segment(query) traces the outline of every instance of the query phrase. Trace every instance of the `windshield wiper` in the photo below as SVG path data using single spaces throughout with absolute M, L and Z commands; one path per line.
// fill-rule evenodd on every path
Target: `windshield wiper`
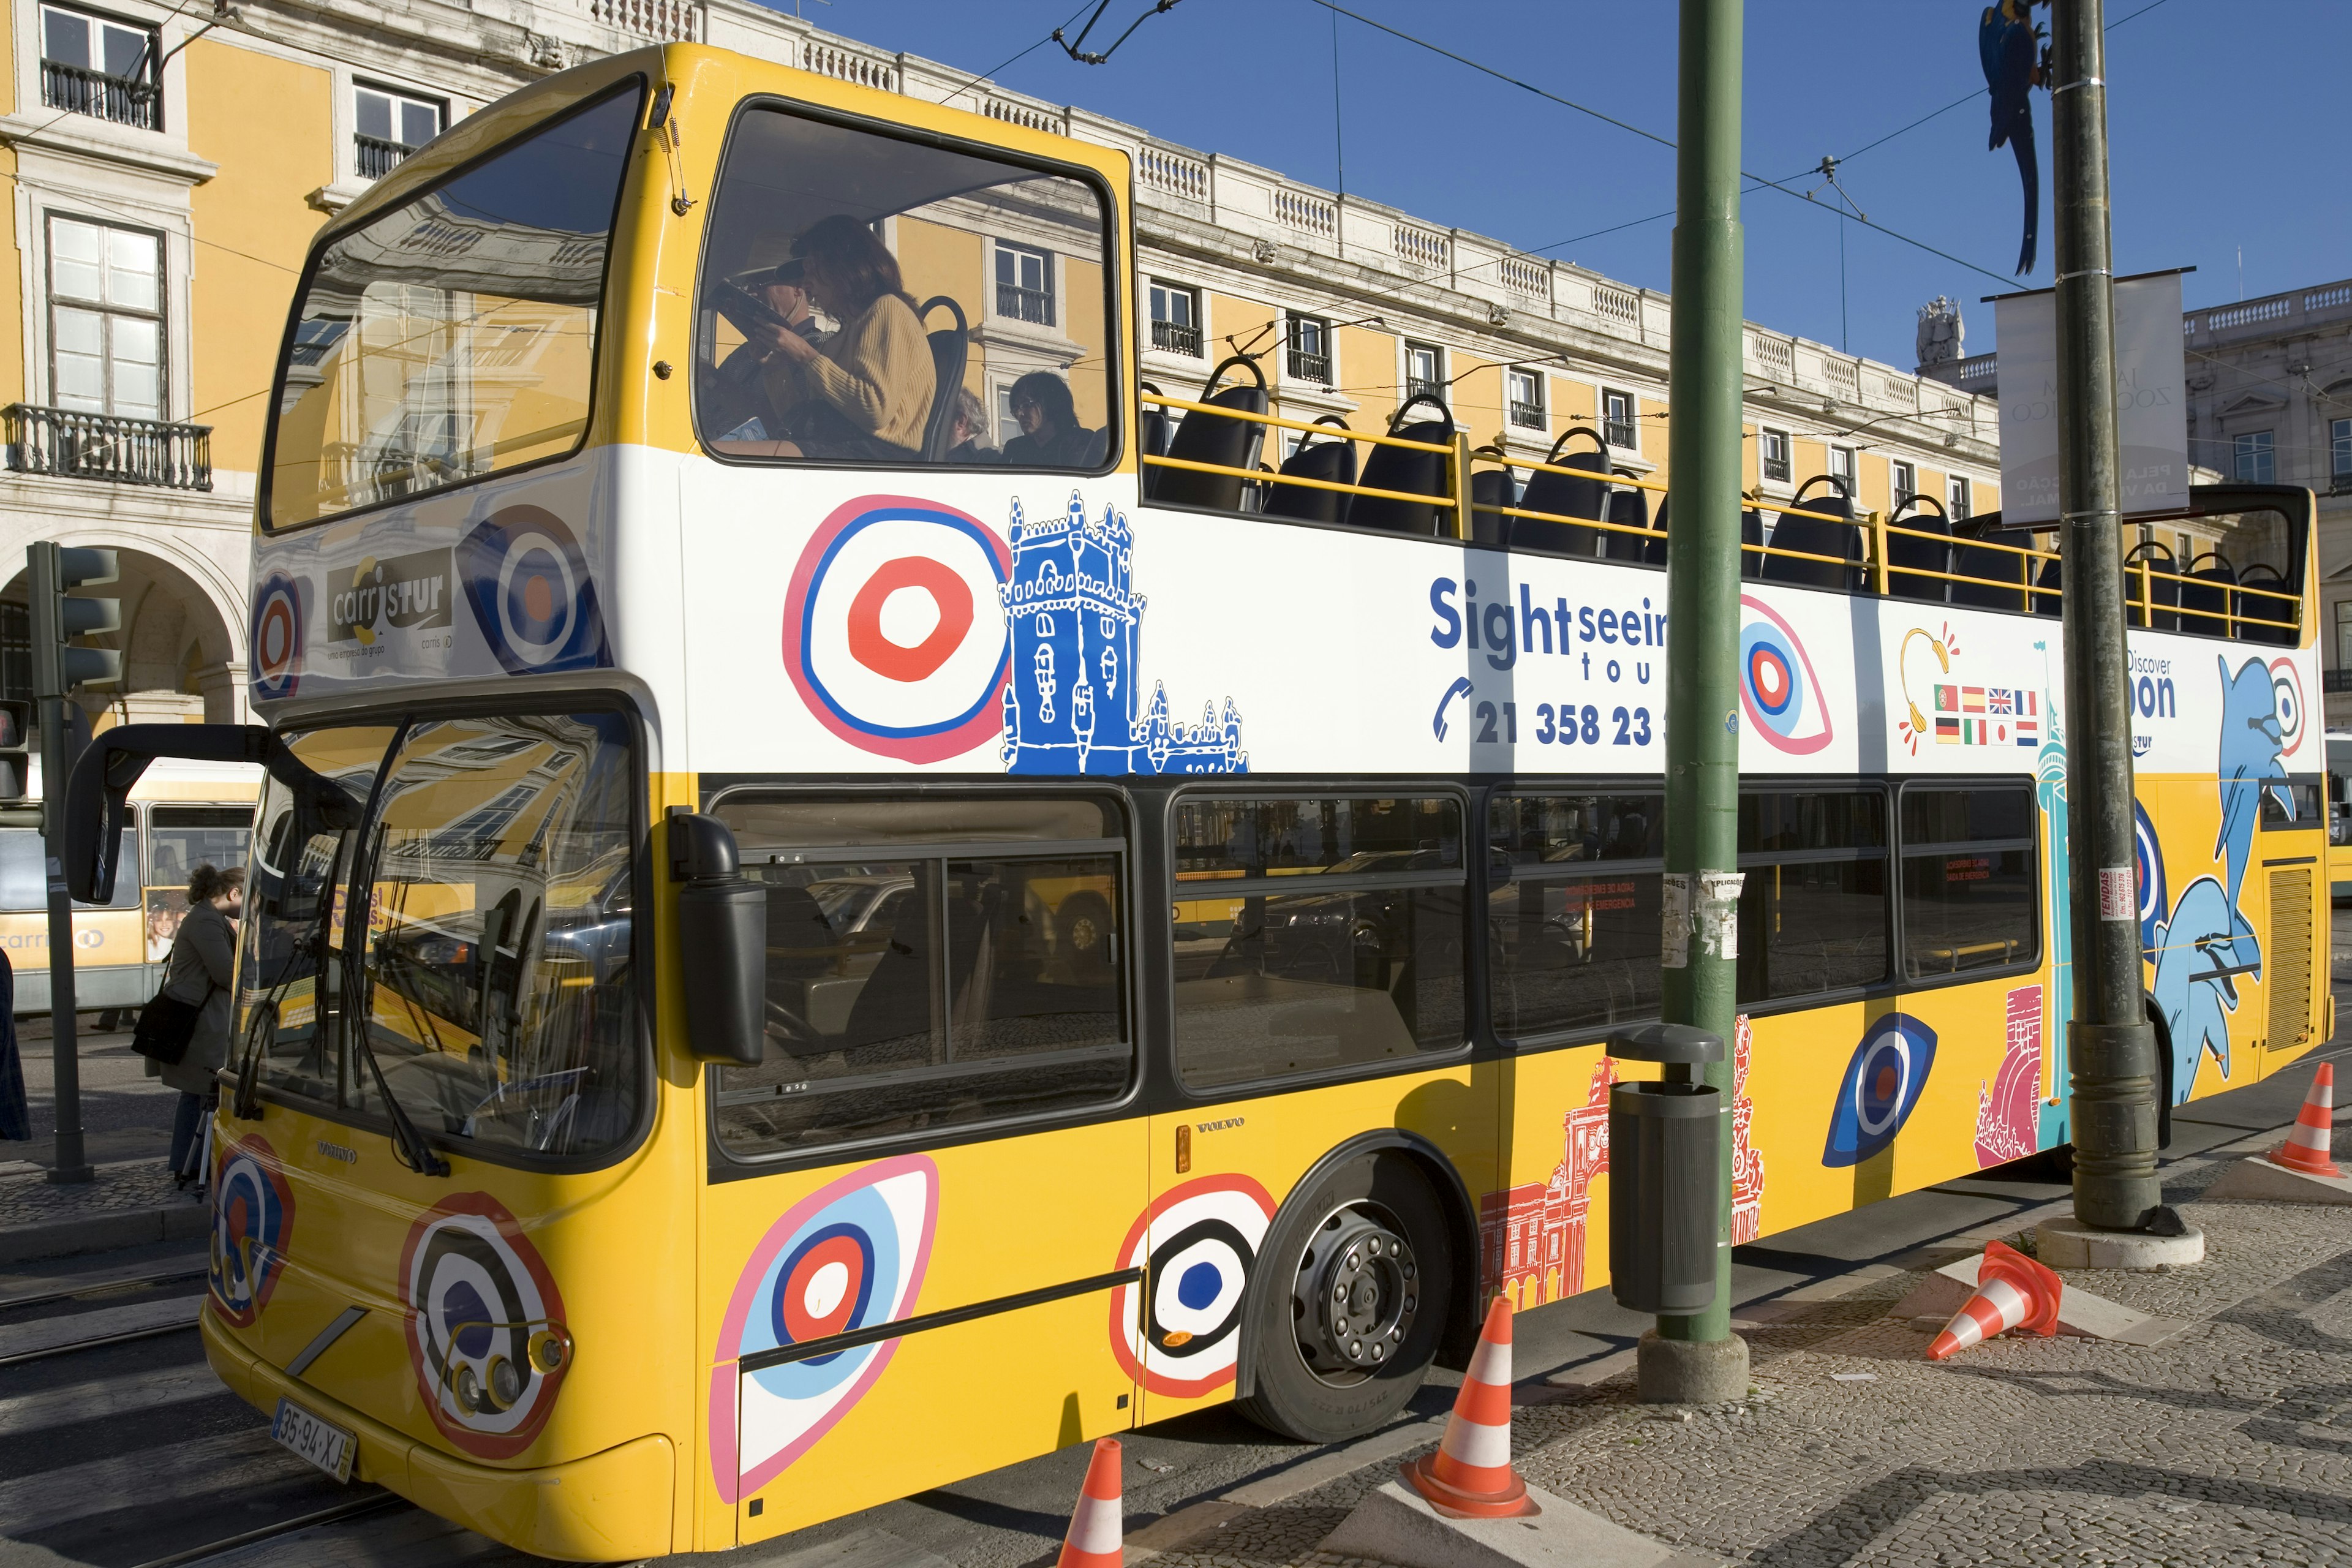
M 375 1081 L 392 1127 L 395 1157 L 419 1174 L 445 1178 L 452 1173 L 449 1163 L 427 1142 L 393 1091 L 368 1037 L 373 1018 L 375 982 L 365 978 L 366 933 L 373 921 L 362 912 L 360 941 L 348 943 L 343 955 L 346 983 L 342 990 L 357 1005 L 345 1014 L 346 1035 L 356 1044 Z M 372 879 L 381 857 L 384 830 L 380 824 L 364 866 L 353 868 L 352 899 L 365 896 L 373 903 L 373 886 L 362 893 L 358 873 L 362 870 Z

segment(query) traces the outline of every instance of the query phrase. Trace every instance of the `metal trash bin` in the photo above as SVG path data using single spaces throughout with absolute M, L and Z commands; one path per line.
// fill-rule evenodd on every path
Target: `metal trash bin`
M 1721 1212 L 1721 1093 L 1697 1079 L 1706 1063 L 1724 1059 L 1722 1037 L 1691 1026 L 1652 1023 L 1613 1033 L 1609 1050 L 1619 1058 L 1666 1063 L 1666 1081 L 1616 1083 L 1610 1094 L 1610 1262 L 1612 1293 L 1620 1305 L 1635 1311 L 1675 1316 L 1696 1313 L 1714 1303 Z

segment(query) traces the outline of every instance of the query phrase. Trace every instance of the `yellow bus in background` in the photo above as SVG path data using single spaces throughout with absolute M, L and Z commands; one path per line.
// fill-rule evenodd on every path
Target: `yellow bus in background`
M 262 773 L 257 766 L 164 761 L 148 769 L 132 796 L 121 863 L 137 873 L 121 878 L 106 905 L 74 904 L 75 995 L 79 1009 L 121 1014 L 142 1005 L 155 992 L 185 904 L 188 872 L 206 861 L 222 868 L 245 864 Z M 15 1011 L 19 1015 L 47 1013 L 49 1005 L 48 938 L 43 837 L 36 828 L 0 826 L 0 942 L 15 973 Z M 32 763 L 29 801 L 38 801 L 41 775 L 37 759 Z

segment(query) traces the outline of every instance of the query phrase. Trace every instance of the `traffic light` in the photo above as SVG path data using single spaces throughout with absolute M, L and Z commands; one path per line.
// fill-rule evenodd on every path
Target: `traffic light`
M 29 789 L 29 762 L 38 736 L 33 704 L 27 700 L 0 700 L 0 805 L 25 800 Z
M 123 657 L 120 651 L 77 646 L 74 638 L 121 629 L 121 601 L 112 598 L 69 596 L 68 590 L 80 586 L 110 584 L 118 580 L 117 552 L 109 549 L 62 546 L 43 540 L 27 546 L 35 695 L 40 699 L 61 698 L 81 685 L 111 685 L 121 679 Z

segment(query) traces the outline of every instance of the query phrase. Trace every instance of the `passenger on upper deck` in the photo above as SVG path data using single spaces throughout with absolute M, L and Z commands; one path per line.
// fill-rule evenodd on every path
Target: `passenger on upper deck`
M 807 289 L 817 305 L 843 324 L 820 349 L 791 327 L 765 326 L 761 382 L 789 438 L 761 446 L 761 455 L 905 463 L 918 462 L 935 391 L 934 363 L 913 302 L 904 291 L 898 262 L 871 228 L 845 214 L 815 223 L 793 243 L 793 251 L 803 260 Z
M 1079 422 L 1070 387 L 1059 375 L 1040 370 L 1015 380 L 1010 391 L 1010 409 L 1024 433 L 1005 443 L 1003 459 L 1009 465 L 1025 467 L 1091 468 L 1101 462 L 1105 447 L 1105 431 L 1086 429 Z
M 978 396 L 969 390 L 961 388 L 955 394 L 955 410 L 947 460 L 952 463 L 994 464 L 1003 462 L 1003 453 L 982 440 L 989 429 L 985 410 Z

